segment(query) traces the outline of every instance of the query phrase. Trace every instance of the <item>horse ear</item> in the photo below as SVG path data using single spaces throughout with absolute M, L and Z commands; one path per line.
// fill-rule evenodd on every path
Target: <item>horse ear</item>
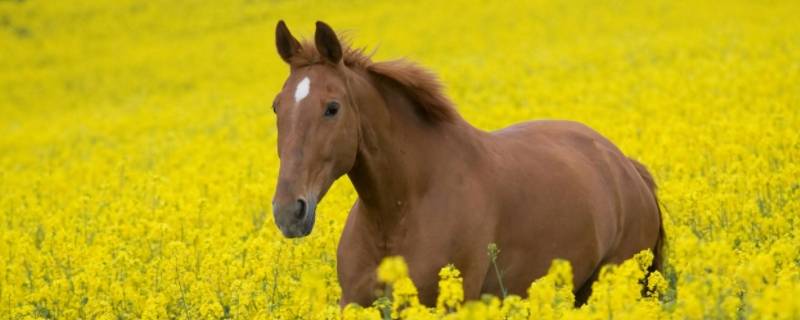
M 332 28 L 324 22 L 318 21 L 316 22 L 315 43 L 316 47 L 322 57 L 334 64 L 338 64 L 342 58 L 342 47 L 336 34 Z
M 290 63 L 292 57 L 296 54 L 301 50 L 301 46 L 298 40 L 292 36 L 284 21 L 280 20 L 276 27 L 276 44 L 278 52 L 281 57 L 285 62 Z

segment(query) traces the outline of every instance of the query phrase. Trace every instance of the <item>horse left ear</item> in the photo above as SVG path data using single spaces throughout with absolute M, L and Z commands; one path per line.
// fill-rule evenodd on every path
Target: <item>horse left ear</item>
M 321 21 L 316 21 L 315 43 L 316 47 L 322 57 L 334 64 L 338 64 L 342 58 L 342 50 L 341 45 L 337 36 L 333 29 L 328 25 Z
M 280 20 L 276 27 L 276 46 L 280 56 L 287 63 L 291 63 L 292 57 L 299 53 L 302 49 L 301 45 L 293 35 L 290 32 L 284 21 Z

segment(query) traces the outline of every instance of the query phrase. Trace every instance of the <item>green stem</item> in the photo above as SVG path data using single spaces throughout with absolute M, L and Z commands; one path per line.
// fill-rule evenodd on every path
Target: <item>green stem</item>
M 497 257 L 499 256 L 500 250 L 495 243 L 490 243 L 487 248 L 488 252 L 491 262 L 496 274 L 501 291 L 502 297 L 504 300 L 507 296 L 507 290 L 504 285 L 502 280 L 502 276 L 497 265 Z
M 496 261 L 495 259 L 492 259 L 492 264 L 494 268 L 498 281 L 501 291 L 502 297 L 504 300 L 507 296 L 507 289 L 505 288 L 503 283 L 501 274 L 497 266 Z

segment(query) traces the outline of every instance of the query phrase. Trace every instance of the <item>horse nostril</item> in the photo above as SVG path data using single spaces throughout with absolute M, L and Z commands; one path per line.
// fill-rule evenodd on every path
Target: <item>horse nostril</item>
M 302 199 L 297 199 L 298 204 L 298 208 L 296 212 L 295 213 L 295 218 L 299 220 L 301 220 L 305 218 L 306 214 L 306 201 Z

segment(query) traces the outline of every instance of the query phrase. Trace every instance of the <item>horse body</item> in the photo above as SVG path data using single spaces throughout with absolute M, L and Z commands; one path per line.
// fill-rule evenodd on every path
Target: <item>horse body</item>
M 463 272 L 466 299 L 476 299 L 483 293 L 501 294 L 500 286 L 487 256 L 487 244 L 496 242 L 502 251 L 497 262 L 510 294 L 525 295 L 529 284 L 546 273 L 553 258 L 571 261 L 579 303 L 588 297 L 588 288 L 600 267 L 607 263 L 618 263 L 643 249 L 640 243 L 651 243 L 654 250 L 659 233 L 659 216 L 655 198 L 629 159 L 608 141 L 588 127 L 568 121 L 539 121 L 519 124 L 494 133 L 484 133 L 465 124 L 448 128 L 454 133 L 441 135 L 439 140 L 428 134 L 424 143 L 410 143 L 402 148 L 419 148 L 430 157 L 417 163 L 397 162 L 397 166 L 428 166 L 436 168 L 424 174 L 425 182 L 417 188 L 423 191 L 408 197 L 396 197 L 392 208 L 370 207 L 359 200 L 350 212 L 339 246 L 339 275 L 343 292 L 342 305 L 353 302 L 370 304 L 379 286 L 373 274 L 363 271 L 375 269 L 383 256 L 400 255 L 406 259 L 412 279 L 418 286 L 421 302 L 430 305 L 436 304 L 438 269 L 451 262 Z M 388 230 L 380 228 L 381 218 L 388 216 L 387 211 L 396 211 L 399 218 Z M 384 174 L 395 174 L 404 170 L 390 167 Z M 470 144 L 453 138 L 460 136 Z M 358 191 L 358 180 L 352 179 Z M 383 245 L 375 239 L 386 239 Z
M 293 71 L 276 100 L 281 168 L 273 206 L 276 224 L 287 237 L 307 236 L 313 226 L 316 201 L 322 198 L 333 180 L 346 173 L 360 196 L 349 213 L 339 245 L 337 266 L 343 306 L 349 303 L 371 304 L 379 287 L 374 270 L 385 256 L 403 255 L 422 302 L 433 306 L 436 300 L 439 269 L 451 262 L 463 273 L 465 298 L 474 300 L 482 293 L 500 294 L 500 286 L 487 254 L 487 244 L 496 243 L 502 251 L 497 262 L 509 293 L 524 295 L 531 282 L 545 274 L 554 258 L 571 261 L 578 304 L 588 299 L 591 284 L 603 264 L 620 262 L 645 249 L 653 249 L 659 263 L 662 230 L 654 183 L 644 166 L 630 159 L 600 134 L 581 124 L 567 121 L 538 121 L 519 124 L 492 133 L 474 128 L 453 110 L 434 77 L 425 70 L 404 62 L 374 63 L 357 51 L 343 51 L 333 31 L 325 24 L 317 23 L 316 47 L 296 41 L 281 22 L 277 31 L 277 45 L 282 58 L 291 66 Z
M 579 303 L 587 300 L 590 287 L 602 265 L 620 262 L 647 248 L 655 250 L 660 236 L 660 216 L 654 195 L 632 161 L 600 134 L 582 124 L 566 121 L 536 121 L 513 126 L 497 133 L 497 140 L 505 160 L 496 159 L 497 163 L 512 162 L 496 182 L 495 190 L 519 189 L 519 192 L 501 192 L 494 195 L 504 207 L 497 208 L 501 222 L 495 232 L 498 245 L 503 251 L 498 263 L 506 278 L 513 280 L 506 284 L 511 293 L 524 294 L 532 281 L 546 273 L 553 258 L 565 259 L 571 262 L 574 275 L 574 287 L 578 292 L 576 299 Z M 496 277 L 487 277 L 483 287 L 489 292 L 497 292 Z

